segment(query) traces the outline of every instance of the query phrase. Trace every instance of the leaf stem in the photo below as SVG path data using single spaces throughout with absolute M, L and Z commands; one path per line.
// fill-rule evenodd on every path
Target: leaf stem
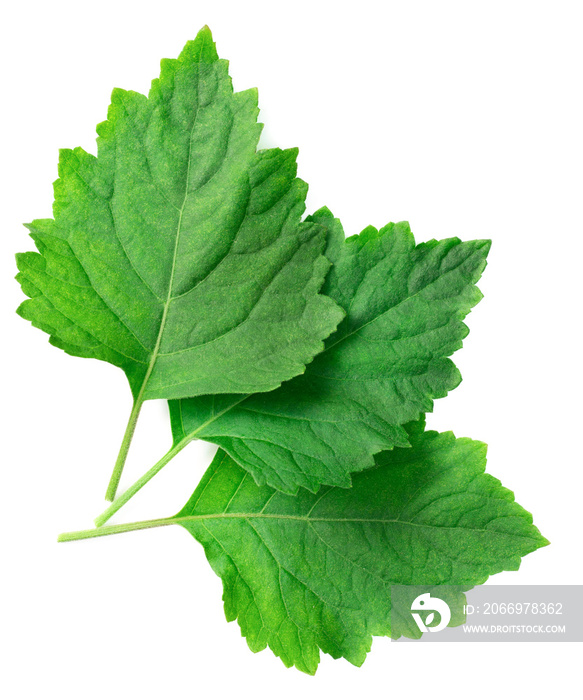
M 175 518 L 160 518 L 162 519 L 147 520 L 117 525 L 107 526 L 95 529 L 63 533 L 58 536 L 58 542 L 64 542 L 80 540 L 110 535 L 171 525 L 175 523 Z
M 101 527 L 105 523 L 144 486 L 175 456 L 188 444 L 192 441 L 193 437 L 187 437 L 175 445 L 149 470 L 120 496 L 100 515 L 94 521 L 97 527 Z
M 114 500 L 130 446 L 136 426 L 143 402 L 139 396 L 134 402 L 132 409 L 120 448 L 113 472 L 110 479 L 105 498 L 110 501 Z

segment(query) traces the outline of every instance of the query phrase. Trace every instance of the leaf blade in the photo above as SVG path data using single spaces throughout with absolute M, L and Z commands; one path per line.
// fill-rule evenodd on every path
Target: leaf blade
M 186 506 L 173 518 L 203 544 L 210 564 L 223 581 L 226 619 L 237 620 L 253 652 L 269 647 L 284 663 L 313 674 L 316 670 L 320 650 L 360 665 L 370 648 L 372 636 L 411 634 L 409 624 L 390 618 L 390 589 L 392 585 L 453 586 L 465 591 L 502 570 L 517 570 L 521 557 L 548 543 L 533 525 L 531 515 L 514 502 L 513 495 L 485 472 L 485 445 L 468 439 L 455 439 L 451 433 L 425 433 L 409 425 L 411 447 L 380 454 L 375 468 L 355 476 L 351 490 L 325 486 L 317 495 L 301 490 L 295 498 L 256 484 L 226 453 L 220 451 Z
M 336 304 L 319 292 L 329 264 L 322 254 L 325 241 L 324 230 L 310 222 L 301 222 L 307 186 L 296 177 L 296 150 L 256 152 L 260 132 L 256 90 L 233 93 L 226 62 L 219 59 L 209 30 L 205 27 L 175 60 L 163 60 L 160 77 L 153 81 L 149 96 L 117 89 L 113 92 L 107 120 L 98 126 L 98 157 L 79 149 L 61 151 L 53 220 L 36 220 L 30 227 L 39 252 L 18 256 L 19 281 L 32 296 L 19 307 L 19 314 L 51 334 L 51 343 L 75 355 L 109 361 L 126 371 L 135 399 L 173 398 L 198 394 L 267 391 L 302 371 L 343 316 Z M 281 290 L 291 279 L 295 281 L 282 297 Z
M 468 330 L 462 320 L 482 296 L 475 285 L 484 268 L 490 242 L 449 239 L 416 245 L 407 223 L 390 224 L 380 231 L 371 227 L 346 240 L 339 222 L 325 209 L 310 218 L 327 227 L 329 235 L 327 255 L 333 263 L 323 290 L 346 310 L 346 317 L 325 343 L 326 349 L 298 376 L 271 393 L 251 395 L 228 412 L 218 408 L 230 401 L 226 396 L 220 404 L 205 396 L 183 400 L 170 407 L 175 441 L 187 434 L 215 442 L 253 475 L 258 484 L 266 483 L 287 493 L 294 493 L 299 486 L 315 491 L 322 484 L 350 486 L 350 474 L 372 466 L 374 453 L 409 444 L 402 425 L 433 409 L 433 401 L 458 386 L 461 376 L 448 356 L 460 348 Z

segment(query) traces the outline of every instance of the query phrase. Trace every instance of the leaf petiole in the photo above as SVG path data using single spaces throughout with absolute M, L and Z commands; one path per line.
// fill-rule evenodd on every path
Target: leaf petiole
M 100 515 L 94 521 L 98 528 L 102 526 L 144 486 L 189 443 L 196 438 L 188 436 L 172 447 L 152 468 L 151 468 L 121 495 Z
M 114 501 L 119 483 L 127 457 L 130 445 L 134 434 L 141 409 L 143 403 L 142 399 L 138 397 L 134 402 L 116 461 L 105 496 L 106 500 Z
M 195 439 L 200 432 L 214 421 L 245 400 L 250 395 L 242 395 L 206 421 L 187 434 L 177 443 L 147 472 L 118 498 L 114 500 L 115 496 L 115 488 L 111 499 L 114 502 L 99 516 L 95 520 L 96 527 L 100 527 L 141 489 L 146 484 L 174 457 L 188 444 Z M 116 488 L 123 469 L 123 461 L 119 467 L 119 473 L 115 487 Z M 139 412 L 139 407 L 135 416 L 136 422 Z M 131 433 L 128 439 L 128 448 L 131 440 Z M 127 435 L 129 428 L 129 424 L 125 434 Z M 123 459 L 125 462 L 126 449 Z M 114 478 L 112 474 L 112 483 Z M 120 457 L 122 452 L 120 449 Z
M 58 536 L 58 542 L 64 542 L 80 540 L 123 533 L 127 532 L 171 525 L 176 523 L 176 518 L 161 518 L 161 519 L 138 521 L 137 522 L 108 526 L 95 529 L 63 533 Z

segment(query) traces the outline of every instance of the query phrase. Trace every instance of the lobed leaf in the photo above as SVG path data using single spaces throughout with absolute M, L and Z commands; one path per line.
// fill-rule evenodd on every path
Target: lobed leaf
M 268 391 L 302 372 L 344 315 L 337 306 L 319 292 L 330 263 L 324 258 L 325 230 L 313 222 L 300 222 L 308 185 L 295 177 L 297 149 L 256 152 L 260 131 L 256 90 L 234 93 L 225 60 L 219 60 L 209 29 L 203 28 L 194 42 L 188 42 L 178 60 L 162 60 L 160 77 L 153 81 L 149 96 L 115 88 L 107 120 L 98 126 L 98 157 L 78 148 L 61 151 L 55 191 L 54 219 L 36 220 L 28 227 L 39 251 L 18 255 L 19 279 L 28 297 L 17 312 L 50 335 L 50 342 L 72 355 L 102 359 L 124 369 L 136 399 L 177 398 L 205 394 Z
M 531 515 L 514 502 L 513 494 L 485 472 L 486 445 L 469 439 L 455 439 L 452 433 L 423 432 L 422 423 L 407 426 L 411 447 L 377 454 L 376 468 L 355 475 L 352 488 L 324 487 L 316 495 L 303 489 L 294 497 L 254 483 L 249 474 L 221 449 L 189 501 L 172 521 L 182 524 L 203 546 L 210 564 L 223 581 L 226 619 L 237 619 L 252 651 L 270 648 L 285 664 L 309 673 L 316 672 L 320 650 L 360 666 L 371 646 L 372 636 L 411 636 L 411 624 L 398 616 L 391 621 L 391 586 L 399 585 L 433 586 L 446 584 L 466 591 L 499 571 L 518 569 L 521 557 L 548 543 L 533 524 Z
M 485 266 L 490 242 L 482 240 L 463 242 L 456 238 L 416 244 L 407 223 L 389 224 L 379 231 L 371 226 L 345 241 L 342 226 L 325 208 L 309 219 L 327 228 L 329 237 L 327 255 L 333 263 L 323 290 L 347 312 L 335 333 L 327 339 L 325 351 L 316 357 L 303 373 L 271 393 L 248 396 L 198 397 L 169 403 L 175 444 L 189 436 L 213 441 L 253 475 L 255 481 L 292 494 L 300 486 L 315 491 L 321 484 L 350 486 L 350 473 L 372 466 L 374 453 L 409 444 L 402 425 L 433 409 L 433 400 L 444 396 L 462 380 L 449 356 L 461 347 L 468 330 L 462 320 L 482 296 L 475 285 Z

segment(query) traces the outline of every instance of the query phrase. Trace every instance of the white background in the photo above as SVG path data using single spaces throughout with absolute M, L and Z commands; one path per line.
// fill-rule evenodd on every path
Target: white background
M 492 583 L 581 583 L 581 310 L 583 110 L 581 86 L 583 5 L 579 2 L 466 2 L 263 2 L 251 1 L 66 2 L 58 1 L 6 5 L 2 19 L 1 277 L 3 406 L 1 548 L 3 697 L 12 700 L 57 697 L 61 700 L 203 698 L 436 697 L 572 697 L 580 681 L 580 646 L 555 644 L 398 645 L 379 638 L 362 669 L 325 657 L 315 679 L 286 668 L 268 650 L 253 656 L 235 624 L 223 620 L 220 583 L 205 561 L 201 547 L 178 527 L 57 545 L 57 532 L 88 527 L 105 505 L 102 498 L 131 403 L 123 372 L 104 363 L 73 358 L 48 345 L 46 336 L 13 314 L 22 296 L 15 282 L 13 252 L 33 248 L 21 223 L 50 215 L 58 148 L 80 145 L 94 152 L 95 124 L 104 119 L 113 86 L 146 91 L 162 57 L 174 57 L 206 22 L 213 31 L 220 55 L 230 59 L 236 89 L 259 86 L 265 146 L 300 147 L 299 173 L 310 185 L 308 212 L 327 203 L 352 235 L 367 225 L 409 219 L 418 240 L 449 236 L 493 238 L 489 265 L 480 286 L 486 297 L 468 318 L 471 333 L 455 359 L 465 378 L 459 389 L 437 404 L 428 426 L 489 442 L 489 470 L 514 491 L 552 545 L 526 557 L 520 571 L 498 575 Z M 214 450 L 202 444 L 190 446 L 120 514 L 118 521 L 170 515 L 182 505 L 204 471 Z M 164 403 L 147 404 L 122 484 L 128 485 L 164 452 L 169 444 Z

